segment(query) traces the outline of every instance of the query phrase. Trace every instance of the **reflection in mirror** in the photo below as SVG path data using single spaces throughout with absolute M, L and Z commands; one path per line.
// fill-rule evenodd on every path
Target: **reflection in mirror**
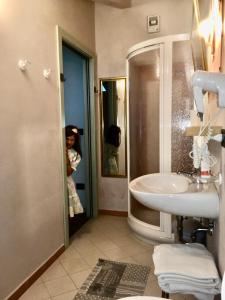
M 200 7 L 199 2 L 200 4 L 201 0 L 193 0 L 193 13 L 192 28 L 191 41 L 192 47 L 192 51 L 194 66 L 195 70 L 207 70 L 206 52 L 205 43 L 203 38 L 199 33 L 199 27 L 201 20 L 200 11 Z M 202 0 L 206 2 L 207 2 L 207 7 L 209 6 L 208 5 L 211 0 Z
M 219 71 L 221 62 L 221 49 L 222 27 L 222 23 L 223 1 L 219 0 L 193 0 L 194 13 L 193 13 L 192 36 L 192 46 L 194 63 L 195 69 L 202 69 L 210 71 Z
M 101 145 L 102 159 L 101 163 L 102 167 L 102 176 L 109 177 L 127 177 L 126 162 L 126 78 L 122 77 L 116 78 L 104 78 L 100 79 L 100 89 L 101 115 Z

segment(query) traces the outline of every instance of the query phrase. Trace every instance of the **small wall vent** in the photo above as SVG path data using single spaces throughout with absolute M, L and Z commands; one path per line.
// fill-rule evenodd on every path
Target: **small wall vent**
M 160 20 L 159 16 L 148 16 L 147 19 L 147 27 L 148 33 L 154 33 L 159 32 L 160 28 Z

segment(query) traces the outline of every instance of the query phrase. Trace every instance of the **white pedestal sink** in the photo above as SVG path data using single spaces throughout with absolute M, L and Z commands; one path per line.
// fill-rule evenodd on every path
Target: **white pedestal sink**
M 184 176 L 171 173 L 166 174 L 154 173 L 155 174 L 150 174 L 139 177 L 133 180 L 129 184 L 129 189 L 134 197 L 134 198 L 147 207 L 164 212 L 176 215 L 196 217 L 217 218 L 219 214 L 219 197 L 214 183 L 208 183 L 204 184 L 200 183 L 193 183 L 192 180 Z

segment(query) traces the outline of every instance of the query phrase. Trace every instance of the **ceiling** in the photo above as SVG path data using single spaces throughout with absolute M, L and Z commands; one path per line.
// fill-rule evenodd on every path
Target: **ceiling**
M 118 8 L 127 8 L 131 7 L 131 4 L 132 0 L 93 0 L 91 1 L 96 2 L 111 6 Z
M 150 0 L 90 0 L 97 3 L 102 3 L 102 4 L 114 7 L 123 9 L 126 8 L 131 8 L 129 7 L 140 5 L 149 1 Z

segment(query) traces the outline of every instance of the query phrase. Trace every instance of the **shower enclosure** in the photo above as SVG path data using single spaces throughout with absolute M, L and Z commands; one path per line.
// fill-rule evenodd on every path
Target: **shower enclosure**
M 169 36 L 149 40 L 138 44 L 129 49 L 127 60 L 128 82 L 128 146 L 128 181 L 145 174 L 176 171 L 180 166 L 180 161 L 183 161 L 190 165 L 188 154 L 191 143 L 190 138 L 183 136 L 183 131 L 188 124 L 192 100 L 191 100 L 189 87 L 190 77 L 193 72 L 192 56 L 189 38 L 189 35 L 183 34 L 181 35 Z M 152 242 L 156 241 L 169 242 L 174 242 L 174 235 L 172 231 L 172 217 L 171 215 L 150 209 L 142 205 L 129 194 L 128 213 L 128 222 L 133 231 L 141 238 Z M 185 147 L 185 155 L 181 150 Z

